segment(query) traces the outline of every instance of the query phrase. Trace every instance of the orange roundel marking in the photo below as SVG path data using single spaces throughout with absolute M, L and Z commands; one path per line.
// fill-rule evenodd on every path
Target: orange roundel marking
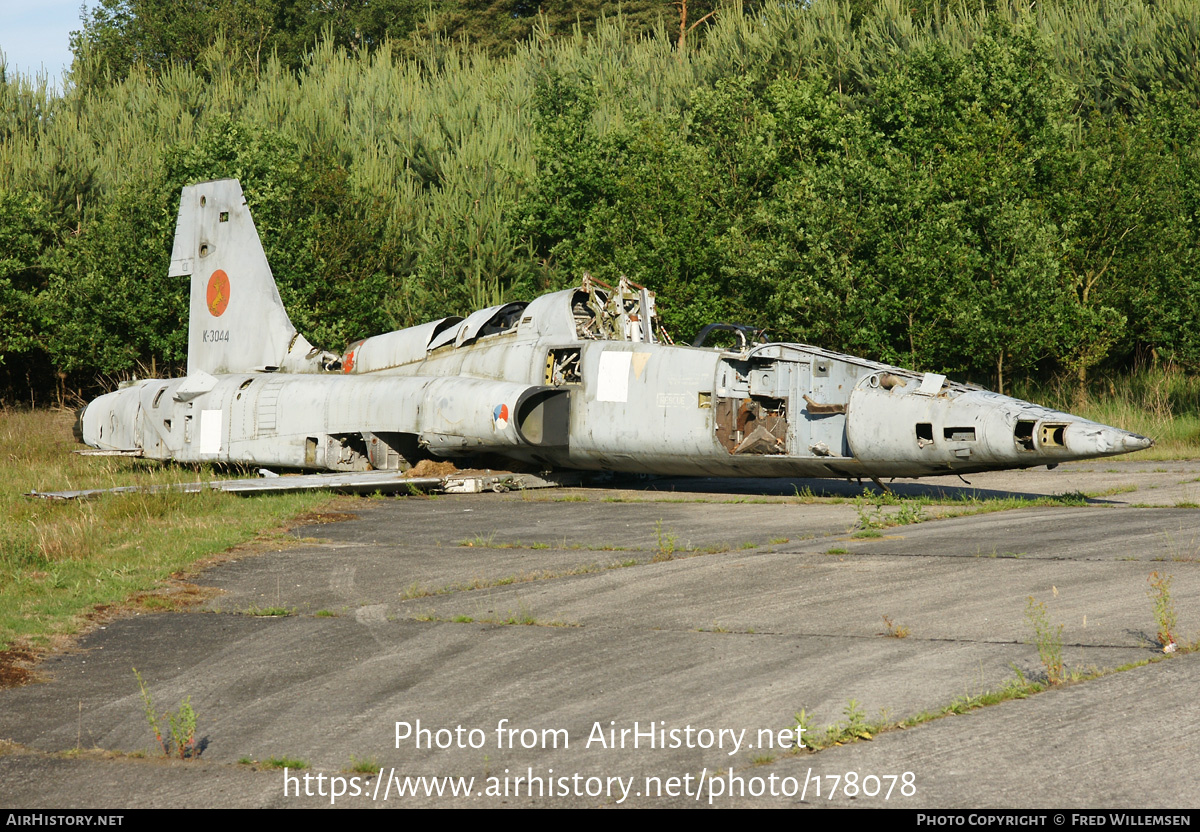
M 227 308 L 230 295 L 230 283 L 227 274 L 222 270 L 218 269 L 210 276 L 207 286 L 206 299 L 208 310 L 213 317 L 220 317 Z
M 353 349 L 345 355 L 343 363 L 343 372 L 348 374 L 352 372 L 354 367 L 354 359 L 355 357 Z

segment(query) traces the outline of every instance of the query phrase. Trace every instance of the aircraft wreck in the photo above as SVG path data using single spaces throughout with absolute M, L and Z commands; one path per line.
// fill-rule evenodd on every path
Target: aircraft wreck
M 79 416 L 78 435 L 93 448 L 163 460 L 196 461 L 330 471 L 404 471 L 422 458 L 496 457 L 541 469 L 602 470 L 659 474 L 758 477 L 910 477 L 1030 467 L 1137 451 L 1153 444 L 1145 437 L 964 384 L 803 344 L 759 342 L 742 327 L 707 326 L 694 345 L 675 345 L 660 326 L 653 292 L 623 278 L 615 287 L 587 277 L 574 288 L 372 337 L 352 344 L 340 355 L 313 348 L 293 326 L 282 303 L 238 181 L 222 180 L 183 188 L 169 274 L 191 280 L 188 373 L 185 378 L 136 380 L 89 403 Z M 705 346 L 713 331 L 733 336 L 733 346 Z

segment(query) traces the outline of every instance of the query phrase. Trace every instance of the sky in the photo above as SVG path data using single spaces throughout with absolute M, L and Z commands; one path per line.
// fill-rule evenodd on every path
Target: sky
M 81 0 L 0 0 L 0 52 L 4 53 L 9 72 L 16 70 L 25 75 L 35 75 L 44 69 L 48 74 L 50 82 L 61 89 L 63 72 L 69 67 L 72 56 L 69 47 L 70 31 L 81 29 L 80 14 Z

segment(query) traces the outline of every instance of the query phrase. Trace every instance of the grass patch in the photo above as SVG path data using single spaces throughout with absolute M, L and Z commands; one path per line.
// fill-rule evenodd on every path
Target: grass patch
M 948 516 L 964 516 L 1025 508 L 1070 506 L 1080 507 L 1089 505 L 1089 495 L 1079 492 L 1069 492 L 1033 498 L 1019 497 L 983 497 L 973 491 L 942 492 L 934 495 L 901 496 L 891 492 L 878 493 L 865 488 L 853 501 L 858 518 L 850 531 L 853 537 L 879 537 L 868 532 L 925 522 Z M 1125 490 L 1115 488 L 1103 493 L 1121 493 Z M 931 508 L 939 509 L 935 514 L 926 511 Z
M 1154 616 L 1157 627 L 1157 637 L 1164 652 L 1174 652 L 1176 648 L 1175 634 L 1178 626 L 1177 615 L 1170 589 L 1173 577 L 1153 571 L 1148 578 L 1149 585 L 1148 594 L 1152 602 Z
M 867 721 L 865 712 L 857 700 L 850 699 L 843 712 L 845 719 L 831 725 L 820 731 L 815 731 L 811 723 L 811 718 L 804 709 L 796 713 L 794 729 L 802 740 L 804 748 L 797 747 L 794 751 L 799 752 L 807 749 L 814 752 L 831 746 L 844 744 L 848 742 L 873 739 L 874 735 L 886 727 L 881 724 L 872 724 Z
M 478 622 L 509 626 L 573 627 L 582 626 L 577 622 L 568 622 L 560 620 L 543 621 L 535 617 L 523 600 L 519 600 L 517 611 L 509 610 L 505 615 L 496 615 L 489 618 L 475 618 Z
M 985 497 L 974 491 L 961 490 L 952 493 L 941 492 L 933 495 L 901 496 L 893 494 L 877 494 L 867 491 L 855 499 L 856 509 L 868 522 L 857 524 L 885 528 L 936 519 L 946 515 L 926 515 L 924 510 L 932 507 L 948 509 L 951 516 L 967 516 L 975 514 L 1038 507 L 1083 507 L 1089 505 L 1089 495 L 1079 492 L 1067 492 L 1030 498 L 1016 496 L 1004 497 Z M 894 519 L 886 512 L 876 511 L 886 506 L 898 506 Z
M 461 547 L 482 548 L 516 548 L 520 546 L 520 543 L 500 544 L 494 543 L 495 531 L 491 534 L 486 536 L 480 535 L 476 535 L 475 537 L 458 541 L 457 545 Z
M 139 672 L 133 667 L 133 672 L 138 683 L 144 707 L 144 714 L 157 743 L 165 757 L 173 754 L 181 759 L 195 759 L 198 755 L 196 744 L 197 716 L 190 702 L 190 696 L 184 698 L 176 711 L 167 711 L 160 716 L 157 712 L 150 693 Z M 170 733 L 169 739 L 163 731 L 164 721 Z
M 303 759 L 284 756 L 278 757 L 271 757 L 261 763 L 261 767 L 267 769 L 282 769 L 303 770 L 309 768 L 309 763 Z
M 163 611 L 175 609 L 176 605 L 169 598 L 158 595 L 142 595 L 131 599 L 133 603 L 145 610 L 150 611 Z
M 295 610 L 281 607 L 277 607 L 259 608 L 255 607 L 247 611 L 247 614 L 258 617 L 286 617 L 292 615 Z
M 516 612 L 510 610 L 506 616 L 491 619 L 489 623 L 493 623 L 505 625 L 533 626 L 539 623 L 529 610 L 522 609 Z
M 1107 489 L 1096 491 L 1081 492 L 1086 498 L 1097 498 L 1138 491 L 1138 487 L 1134 485 L 1123 485 L 1121 486 L 1114 486 Z
M 884 732 L 907 729 L 949 716 L 965 714 L 977 709 L 1016 699 L 1023 699 L 1049 688 L 1048 684 L 1028 680 L 1018 672 L 1016 676 L 997 689 L 988 690 L 978 694 L 959 697 L 941 708 L 920 712 L 902 720 L 894 721 L 884 717 L 877 720 L 868 720 L 864 711 L 856 700 L 850 700 L 844 711 L 844 719 L 822 729 L 813 729 L 809 715 L 803 710 L 796 714 L 794 729 L 803 728 L 804 748 L 792 748 L 789 755 L 818 752 L 826 748 L 864 740 L 870 740 Z M 1083 681 L 1107 674 L 1098 671 L 1093 674 L 1073 676 L 1071 682 Z M 1151 659 L 1111 670 L 1107 673 L 1118 672 L 1147 664 Z
M 810 504 L 818 501 L 819 498 L 814 493 L 810 487 L 806 486 L 802 489 L 793 485 L 794 495 L 792 501 L 797 504 Z
M 888 637 L 900 639 L 907 638 L 911 633 L 910 628 L 906 626 L 897 624 L 887 615 L 882 616 L 885 623 L 886 631 L 880 634 Z
M 1054 625 L 1050 622 L 1048 613 L 1044 602 L 1037 602 L 1031 595 L 1028 599 L 1025 616 L 1034 633 L 1034 644 L 1038 650 L 1039 658 L 1045 670 L 1048 683 L 1052 685 L 1059 684 L 1063 679 L 1064 667 L 1062 655 L 1062 624 Z
M 241 476 L 238 471 L 214 471 L 206 466 L 170 466 L 122 457 L 82 457 L 70 452 L 80 447 L 71 436 L 72 415 L 66 412 L 0 410 L 0 446 L 5 447 L 6 461 L 0 472 L 0 586 L 0 651 L 19 643 L 39 648 L 57 636 L 75 633 L 123 606 L 140 593 L 142 608 L 176 608 L 152 593 L 172 576 L 191 571 L 199 561 L 251 540 L 330 500 L 326 494 L 261 495 L 251 499 L 215 492 L 188 494 L 176 492 L 109 494 L 85 501 L 55 501 L 26 498 L 25 492 L 133 485 L 162 485 Z M 262 539 L 280 547 L 291 544 L 291 539 L 281 531 Z
M 351 755 L 348 772 L 352 773 L 373 775 L 377 774 L 381 771 L 381 767 L 374 757 L 361 758 Z
M 669 530 L 664 530 L 661 518 L 655 525 L 657 543 L 653 551 L 652 562 L 658 563 L 673 560 L 677 546 L 677 536 Z
M 931 518 L 925 513 L 925 505 L 920 501 L 903 500 L 891 492 L 877 493 L 864 489 L 863 493 L 855 498 L 855 507 L 858 517 L 857 528 L 864 532 L 923 522 Z M 875 537 L 879 535 L 855 535 L 856 536 Z

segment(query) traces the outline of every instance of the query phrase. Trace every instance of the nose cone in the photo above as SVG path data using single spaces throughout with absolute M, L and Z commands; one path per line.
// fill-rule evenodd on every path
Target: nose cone
M 1152 439 L 1116 428 L 1087 421 L 1078 421 L 1068 425 L 1066 429 L 1066 445 L 1074 456 L 1104 456 L 1134 452 L 1151 447 L 1154 443 Z
M 1122 440 L 1124 452 L 1131 452 L 1143 450 L 1153 446 L 1154 442 L 1153 439 L 1129 432 L 1117 431 L 1123 434 Z

